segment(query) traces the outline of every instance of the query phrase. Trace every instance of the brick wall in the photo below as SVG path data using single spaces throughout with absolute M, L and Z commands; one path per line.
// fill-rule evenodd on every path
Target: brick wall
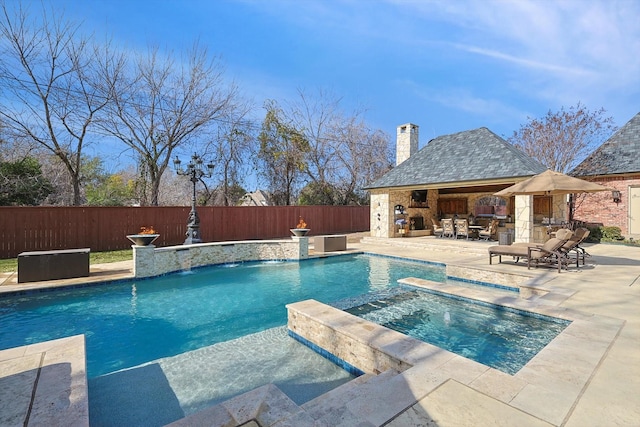
M 590 223 L 597 223 L 606 226 L 616 226 L 620 228 L 622 236 L 628 236 L 629 232 L 629 186 L 640 186 L 640 174 L 621 177 L 605 177 L 592 180 L 592 181 L 610 188 L 615 189 L 621 192 L 621 199 L 619 203 L 614 203 L 611 191 L 605 191 L 597 193 L 578 195 L 576 199 L 576 206 L 574 214 L 574 219 Z

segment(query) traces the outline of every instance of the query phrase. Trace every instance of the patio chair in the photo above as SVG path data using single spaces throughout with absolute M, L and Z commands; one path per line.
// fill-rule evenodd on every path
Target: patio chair
M 467 219 L 456 219 L 455 222 L 455 233 L 456 233 L 455 237 L 456 239 L 460 236 L 464 236 L 468 241 L 469 237 L 469 232 L 468 223 Z
M 449 218 L 446 218 L 442 220 L 442 229 L 443 227 L 442 237 L 446 237 L 455 238 L 455 229 L 454 227 L 453 220 Z
M 490 264 L 492 264 L 492 258 L 498 255 L 500 264 L 502 262 L 501 255 L 510 256 L 517 258 L 516 263 L 521 258 L 527 258 L 527 266 L 529 270 L 531 266 L 535 261 L 536 267 L 540 264 L 557 265 L 559 274 L 563 265 L 565 268 L 568 264 L 566 254 L 559 249 L 566 243 L 568 239 L 561 239 L 557 237 L 553 237 L 540 246 L 524 244 L 504 245 L 490 246 L 488 250 L 490 257 Z
M 574 234 L 571 230 L 562 228 L 555 232 L 555 237 L 566 242 L 563 247 L 570 245 L 570 239 L 572 239 Z M 545 243 L 523 242 L 517 242 L 512 244 L 512 246 L 517 247 L 534 247 L 541 248 Z M 565 252 L 567 251 L 562 250 Z
M 482 239 L 486 241 L 490 240 L 495 240 L 494 237 L 497 233 L 499 221 L 495 219 L 492 219 L 489 223 L 485 229 L 479 231 L 478 236 L 479 234 L 479 239 Z
M 576 267 L 579 267 L 580 259 L 582 259 L 582 265 L 585 266 L 585 260 L 586 256 L 592 256 L 584 249 L 579 245 L 590 235 L 590 230 L 583 228 L 577 228 L 573 233 L 567 241 L 560 249 L 566 254 L 567 258 L 571 258 L 571 252 L 575 252 L 576 258 Z
M 432 219 L 432 225 L 434 236 L 438 237 L 442 237 L 443 235 L 443 227 L 437 219 L 433 218 Z

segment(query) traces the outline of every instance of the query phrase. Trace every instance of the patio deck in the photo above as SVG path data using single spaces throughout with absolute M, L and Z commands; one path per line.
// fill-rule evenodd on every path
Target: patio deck
M 410 407 L 399 409 L 395 416 L 378 423 L 365 423 L 371 413 L 357 412 L 353 415 L 366 425 L 410 426 L 427 425 L 513 425 L 515 419 L 519 425 L 607 426 L 640 426 L 640 401 L 636 398 L 640 391 L 640 253 L 640 248 L 607 244 L 585 245 L 592 256 L 585 267 L 570 269 L 559 274 L 554 269 L 542 268 L 527 270 L 526 266 L 507 262 L 490 266 L 486 248 L 495 243 L 425 237 L 386 239 L 376 239 L 360 234 L 349 238 L 348 250 L 354 250 L 440 262 L 452 267 L 459 266 L 469 267 L 490 273 L 510 273 L 526 275 L 559 297 L 545 301 L 546 306 L 580 312 L 586 319 L 592 316 L 606 318 L 622 325 L 568 410 L 553 423 L 536 415 L 541 408 L 535 407 L 545 405 L 544 412 L 553 412 L 554 408 L 531 392 L 527 403 L 533 410 L 523 409 L 522 402 L 512 402 L 500 400 L 477 387 L 457 381 L 455 375 L 443 379 L 439 386 L 434 388 Z M 34 367 L 24 359 L 33 355 L 0 350 L 0 387 L 3 404 L 13 405 L 3 397 L 16 396 L 31 396 L 31 404 L 25 406 L 25 411 L 39 404 L 33 399 L 46 398 L 40 389 L 24 390 L 25 383 L 14 381 L 22 366 Z M 104 280 L 131 277 L 131 264 L 127 262 L 92 266 L 89 280 Z M 76 279 L 20 285 L 15 284 L 15 274 L 0 275 L 0 293 L 20 289 L 58 286 L 73 283 Z M 575 360 L 559 358 L 548 361 L 550 370 L 557 372 L 571 372 L 574 368 Z M 75 425 L 84 425 L 84 406 L 80 404 L 66 411 L 81 411 L 75 416 L 69 413 L 68 420 Z M 67 400 L 77 402 L 77 389 L 70 387 L 68 379 L 60 383 L 74 392 Z M 178 421 L 176 425 L 186 425 L 207 419 L 195 417 Z M 586 339 L 582 354 L 589 354 L 592 347 Z M 303 423 L 304 410 L 296 413 L 302 425 L 311 425 Z M 263 417 L 260 426 L 271 425 Z M 47 356 L 45 348 L 43 356 L 37 360 L 46 360 Z M 272 416 L 275 423 L 284 419 Z M 57 355 L 65 352 L 56 348 Z M 209 418 L 209 425 L 217 425 Z M 279 403 L 274 401 L 271 410 Z M 5 421 L 0 414 L 0 424 Z

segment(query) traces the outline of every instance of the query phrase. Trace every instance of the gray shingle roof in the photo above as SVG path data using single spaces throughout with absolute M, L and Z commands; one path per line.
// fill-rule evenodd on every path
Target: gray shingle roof
M 640 172 L 640 113 L 638 113 L 595 151 L 588 157 L 571 171 L 569 175 L 578 176 L 591 176 L 630 173 L 636 173 Z
M 536 160 L 529 157 L 521 151 L 488 129 L 484 127 L 478 129 L 440 136 L 432 140 L 424 147 L 405 161 L 371 184 L 366 189 L 409 186 L 414 185 L 444 184 L 448 183 L 516 177 L 528 177 L 544 171 L 548 169 Z

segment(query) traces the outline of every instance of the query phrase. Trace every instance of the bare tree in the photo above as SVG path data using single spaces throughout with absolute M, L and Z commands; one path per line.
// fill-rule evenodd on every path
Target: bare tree
M 58 16 L 44 7 L 41 23 L 31 18 L 28 11 L 18 4 L 15 10 L 10 10 L 3 2 L 0 12 L 0 85 L 4 92 L 0 100 L 0 116 L 15 138 L 27 139 L 58 157 L 66 169 L 73 189 L 72 205 L 81 205 L 81 170 L 82 152 L 88 142 L 89 131 L 97 116 L 109 101 L 109 89 L 104 86 L 102 78 L 110 67 L 119 67 L 118 58 L 110 50 L 109 45 L 91 46 L 89 38 L 79 35 L 79 26 L 66 22 L 62 15 Z
M 309 149 L 305 154 L 306 167 L 305 172 L 310 183 L 305 190 L 305 202 L 316 204 L 331 205 L 357 204 L 365 202 L 365 195 L 360 189 L 390 169 L 392 154 L 390 150 L 389 137 L 381 131 L 370 129 L 363 120 L 364 109 L 359 109 L 347 115 L 341 108 L 342 99 L 320 89 L 314 97 L 299 89 L 297 102 L 290 104 L 290 114 L 296 128 L 303 130 L 305 138 L 309 141 Z
M 343 205 L 358 204 L 365 204 L 369 201 L 366 194 L 361 188 L 381 177 L 393 167 L 393 152 L 390 147 L 390 137 L 381 130 L 372 130 L 363 122 L 358 120 L 354 117 L 337 131 L 336 138 L 340 143 L 336 152 L 342 166 L 339 173 L 335 178 L 340 189 L 339 193 L 342 198 L 338 203 Z
M 589 111 L 583 104 L 579 103 L 574 107 L 570 107 L 567 111 L 563 108 L 557 112 L 549 111 L 543 119 L 529 118 L 529 122 L 525 124 L 508 139 L 511 143 L 523 150 L 529 156 L 535 158 L 552 170 L 565 173 L 572 169 L 576 164 L 616 130 L 613 118 L 605 116 L 606 111 L 602 108 L 593 112 Z
M 158 196 L 162 176 L 169 165 L 174 149 L 196 141 L 216 119 L 224 117 L 234 106 L 237 96 L 235 84 L 226 84 L 223 78 L 223 67 L 217 59 L 210 59 L 207 51 L 196 44 L 187 53 L 183 61 L 176 62 L 172 54 L 164 56 L 154 47 L 127 67 L 123 74 L 111 74 L 109 81 L 114 90 L 113 95 L 114 101 L 109 105 L 107 118 L 100 123 L 103 132 L 122 141 L 136 153 L 149 183 L 149 193 L 142 197 L 141 204 L 158 205 Z
M 307 188 L 314 193 L 311 198 L 313 204 L 330 205 L 336 204 L 335 183 L 335 178 L 341 166 L 338 155 L 339 141 L 335 139 L 336 135 L 344 126 L 345 117 L 340 110 L 341 99 L 321 89 L 313 96 L 300 89 L 296 100 L 289 105 L 289 113 L 294 126 L 304 132 L 305 137 L 309 144 L 309 148 L 305 155 L 306 166 L 305 170 L 308 181 L 313 184 Z

